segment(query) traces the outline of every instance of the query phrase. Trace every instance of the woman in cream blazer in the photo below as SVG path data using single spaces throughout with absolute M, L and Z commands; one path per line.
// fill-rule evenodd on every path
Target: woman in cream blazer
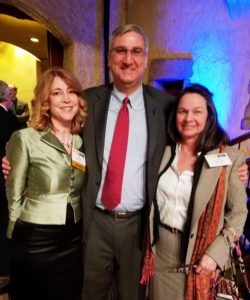
M 7 194 L 9 210 L 9 223 L 7 235 L 11 240 L 11 299 L 15 300 L 64 299 L 78 300 L 81 296 L 82 279 L 81 242 L 81 201 L 80 192 L 86 176 L 82 140 L 78 134 L 86 118 L 86 105 L 81 96 L 81 86 L 77 79 L 69 72 L 61 68 L 52 68 L 42 74 L 41 78 L 35 90 L 35 98 L 32 105 L 31 127 L 15 132 L 12 136 L 7 146 L 7 156 L 10 162 L 11 170 L 7 180 Z
M 225 145 L 227 141 L 227 136 L 219 126 L 215 109 L 212 99 L 212 94 L 204 87 L 200 85 L 192 85 L 183 90 L 178 100 L 169 121 L 169 133 L 176 144 L 166 147 L 161 164 L 155 201 L 150 214 L 150 239 L 155 258 L 154 266 L 155 274 L 151 279 L 150 286 L 150 300 L 176 299 L 195 299 L 196 290 L 193 284 L 194 278 L 198 279 L 205 276 L 209 288 L 210 279 L 217 268 L 223 269 L 227 264 L 230 256 L 229 247 L 234 245 L 234 237 L 241 235 L 247 214 L 245 186 L 238 178 L 238 168 L 244 161 L 242 154 L 231 147 Z M 206 239 L 210 241 L 199 251 L 198 245 Z M 201 293 L 201 299 L 208 299 L 205 288 Z M 215 208 L 209 217 L 209 207 L 217 207 L 221 208 Z

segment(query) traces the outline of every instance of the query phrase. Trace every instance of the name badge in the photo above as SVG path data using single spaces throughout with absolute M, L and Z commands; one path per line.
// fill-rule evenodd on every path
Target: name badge
M 72 148 L 72 158 L 71 156 L 72 162 L 71 161 L 72 167 L 73 167 L 80 170 L 81 171 L 86 172 L 86 163 L 85 154 L 74 148 Z
M 218 154 L 213 154 L 205 155 L 205 158 L 210 168 L 214 167 L 227 166 L 232 165 L 232 162 L 229 157 L 227 153 L 216 153 Z

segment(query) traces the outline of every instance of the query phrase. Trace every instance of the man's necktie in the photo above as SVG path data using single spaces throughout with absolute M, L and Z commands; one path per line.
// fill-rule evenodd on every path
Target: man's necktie
M 126 97 L 123 101 L 123 104 L 119 112 L 117 119 L 112 142 L 107 168 L 102 194 L 102 201 L 104 206 L 109 210 L 113 209 L 120 203 L 121 199 L 121 195 L 123 179 L 124 169 L 127 149 L 129 128 L 129 113 L 127 105 L 130 99 Z

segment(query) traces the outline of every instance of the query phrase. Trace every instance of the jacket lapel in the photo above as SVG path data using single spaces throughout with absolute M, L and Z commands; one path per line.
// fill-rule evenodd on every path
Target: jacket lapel
M 169 161 L 171 157 L 171 147 L 169 146 L 168 145 L 165 149 L 162 159 L 161 164 L 159 169 L 159 173 L 163 170 Z
M 46 131 L 41 137 L 41 141 L 42 141 L 54 148 L 62 152 L 67 153 L 67 152 L 63 146 L 60 142 L 50 131 Z
M 102 166 L 104 147 L 105 134 L 107 117 L 109 104 L 112 90 L 112 87 L 109 88 L 104 90 L 100 92 L 97 96 L 96 100 L 93 104 L 93 114 L 94 114 L 93 118 L 95 129 L 94 131 L 95 135 L 96 149 L 100 166 Z
M 193 232 L 192 231 L 199 221 L 199 219 L 207 204 L 211 198 L 214 191 L 216 187 L 221 170 L 222 169 L 218 167 L 210 168 L 208 165 L 206 161 L 204 161 L 195 194 L 194 201 L 193 211 L 191 225 L 191 231 L 189 232 Z M 207 153 L 207 154 L 211 154 L 218 153 L 218 149 L 217 149 Z
M 81 150 L 81 148 L 83 144 L 82 139 L 80 136 L 76 134 L 77 135 L 73 135 L 73 147 L 78 150 Z
M 146 117 L 147 122 L 148 138 L 148 150 L 147 154 L 148 162 L 150 162 L 150 158 L 154 155 L 154 152 L 156 147 L 157 141 L 156 136 L 157 138 L 157 132 L 159 121 L 158 112 L 159 114 L 158 107 L 154 99 L 153 95 L 150 94 L 145 85 L 143 85 L 143 95 L 145 103 Z

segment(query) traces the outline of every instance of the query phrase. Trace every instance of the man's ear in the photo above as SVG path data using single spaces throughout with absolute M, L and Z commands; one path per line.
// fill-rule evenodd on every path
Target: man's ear
M 111 54 L 109 50 L 107 55 L 108 61 L 108 66 L 110 66 L 110 61 L 111 57 L 110 59 Z

